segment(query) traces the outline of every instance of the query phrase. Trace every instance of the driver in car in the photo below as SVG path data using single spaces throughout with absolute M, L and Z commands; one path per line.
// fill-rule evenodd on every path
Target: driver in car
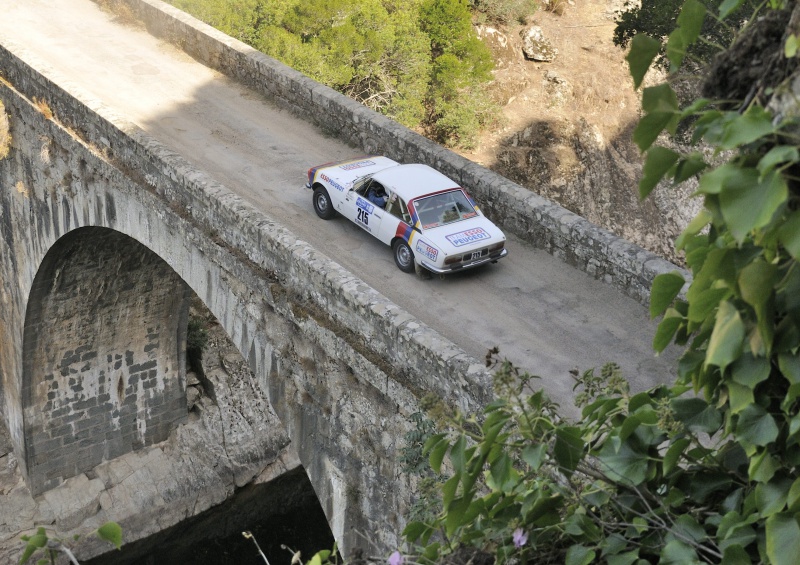
M 366 195 L 368 200 L 375 205 L 381 208 L 381 209 L 385 208 L 388 198 L 385 190 L 383 186 L 379 183 L 373 182 L 370 186 Z

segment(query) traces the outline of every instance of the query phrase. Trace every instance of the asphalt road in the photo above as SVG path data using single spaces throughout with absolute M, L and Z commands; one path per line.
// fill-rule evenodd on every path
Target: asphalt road
M 309 124 L 272 105 L 259 94 L 206 67 L 138 27 L 121 23 L 89 0 L 0 0 L 0 41 L 21 47 L 34 66 L 51 70 L 54 77 L 66 80 L 73 93 L 94 98 L 118 115 L 134 123 L 337 262 L 478 359 L 497 344 L 503 356 L 541 378 L 542 385 L 561 406 L 571 406 L 573 380 L 567 372 L 575 367 L 580 371 L 611 361 L 619 363 L 635 391 L 673 379 L 676 352 L 655 357 L 650 346 L 656 323 L 649 321 L 646 307 L 511 235 L 508 245 L 509 256 L 497 264 L 447 277 L 425 280 L 398 271 L 388 248 L 342 218 L 324 222 L 314 215 L 310 191 L 304 188 L 305 174 L 310 166 L 363 154 L 360 150 L 326 136 Z

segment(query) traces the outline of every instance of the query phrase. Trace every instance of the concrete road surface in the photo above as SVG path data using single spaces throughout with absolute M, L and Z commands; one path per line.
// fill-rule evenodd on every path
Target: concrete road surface
M 656 324 L 649 321 L 646 307 L 513 236 L 508 243 L 509 257 L 497 264 L 439 279 L 424 280 L 397 270 L 389 249 L 343 218 L 323 222 L 314 215 L 310 191 L 304 188 L 305 174 L 310 166 L 363 154 L 360 150 L 326 136 L 309 124 L 274 106 L 259 94 L 194 61 L 178 49 L 147 34 L 143 28 L 121 23 L 90 0 L 0 0 L 0 41 L 22 47 L 30 63 L 52 70 L 52 76 L 66 80 L 74 94 L 96 98 L 118 115 L 134 123 L 337 262 L 478 359 L 491 347 L 499 344 L 502 355 L 539 377 L 550 395 L 571 414 L 573 381 L 567 371 L 576 368 L 581 371 L 613 360 L 619 363 L 635 391 L 673 379 L 676 352 L 655 357 L 650 346 Z

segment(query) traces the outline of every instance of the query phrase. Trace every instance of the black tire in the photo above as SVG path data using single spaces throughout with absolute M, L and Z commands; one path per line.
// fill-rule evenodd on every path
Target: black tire
M 411 273 L 415 271 L 415 262 L 413 253 L 411 249 L 405 241 L 399 239 L 394 242 L 392 247 L 395 263 L 400 270 L 406 273 Z
M 327 190 L 321 186 L 315 186 L 313 193 L 313 206 L 316 213 L 320 218 L 327 220 L 332 219 L 335 215 L 335 211 Z

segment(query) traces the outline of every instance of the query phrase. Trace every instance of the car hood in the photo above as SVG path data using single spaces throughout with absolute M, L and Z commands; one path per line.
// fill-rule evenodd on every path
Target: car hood
M 434 245 L 447 255 L 462 253 L 504 241 L 506 239 L 502 231 L 484 216 L 480 215 L 473 218 L 467 219 L 422 231 L 421 235 L 430 244 Z

